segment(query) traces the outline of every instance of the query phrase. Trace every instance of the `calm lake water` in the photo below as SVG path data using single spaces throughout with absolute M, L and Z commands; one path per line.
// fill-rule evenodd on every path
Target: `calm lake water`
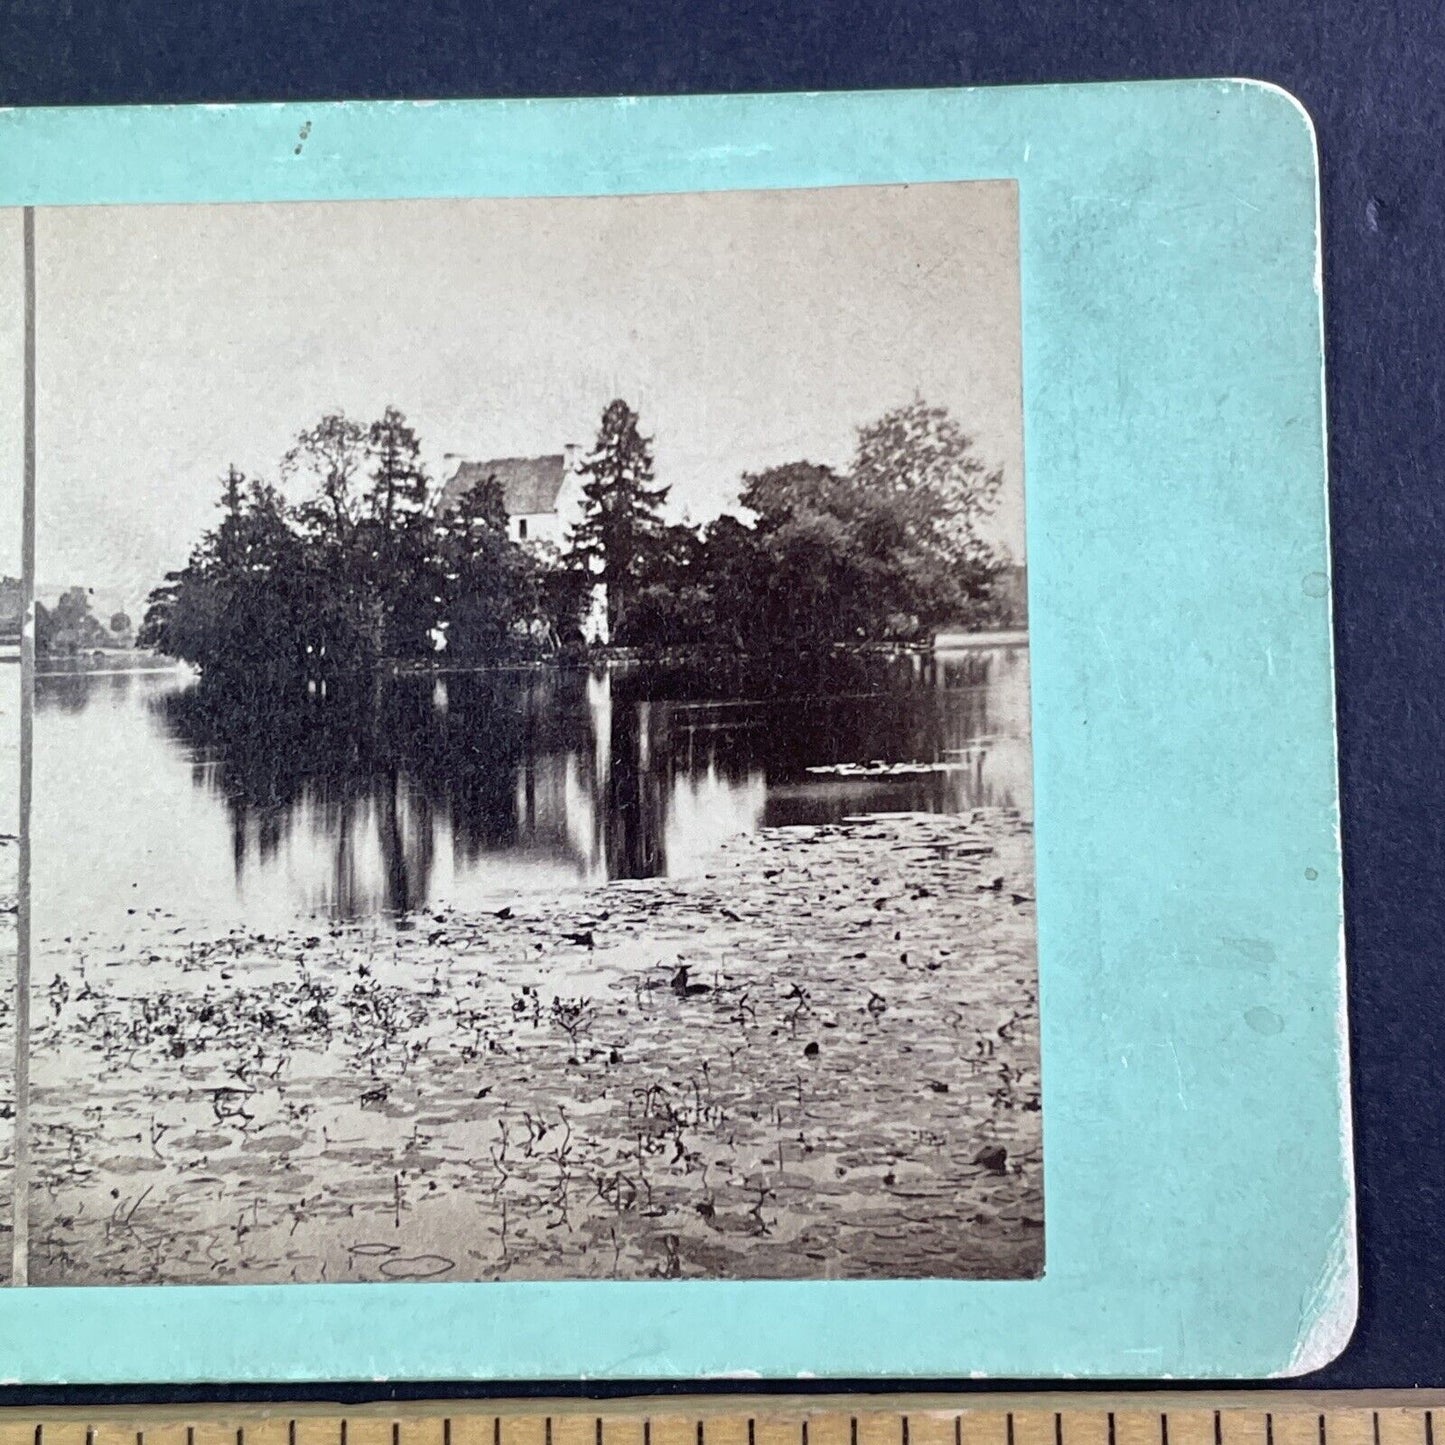
M 443 1279 L 1036 1277 L 1044 1229 L 1026 649 L 1000 647 L 788 667 L 542 669 L 402 677 L 282 703 L 223 699 L 178 669 L 38 677 L 34 750 L 29 1238 L 32 1285 Z
M 789 668 L 613 665 L 402 677 L 280 704 L 216 699 L 184 670 L 51 674 L 36 678 L 34 894 L 38 927 L 52 937 L 74 925 L 114 936 L 160 910 L 186 927 L 281 926 L 309 913 L 351 919 L 438 907 L 499 908 L 512 899 L 608 880 L 701 872 L 723 839 L 769 826 L 825 823 L 863 812 L 955 812 L 997 804 L 1031 814 L 1027 649 L 970 647 L 894 658 L 837 658 Z

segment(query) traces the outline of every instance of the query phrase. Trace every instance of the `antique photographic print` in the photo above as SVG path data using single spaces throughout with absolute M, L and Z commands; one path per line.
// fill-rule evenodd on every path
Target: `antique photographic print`
M 39 209 L 27 289 L 17 213 L 6 219 L 0 363 L 18 417 L 23 314 L 33 305 L 36 547 L 27 951 L 2 955 L 26 988 L 24 1009 L 4 1005 L 4 1264 L 31 1286 L 529 1280 L 1038 1278 L 1045 1245 L 1029 691 L 1017 190 L 1011 181 L 554 199 Z M 13 558 L 0 597 L 0 644 L 15 678 L 24 584 Z M 5 816 L 0 889 L 13 894 L 15 820 Z M 8 684 L 3 757 L 17 754 Z

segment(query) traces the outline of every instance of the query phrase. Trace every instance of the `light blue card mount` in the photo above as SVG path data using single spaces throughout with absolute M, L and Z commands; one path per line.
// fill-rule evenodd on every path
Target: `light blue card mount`
M 983 181 L 1016 183 L 1023 415 L 1043 1146 L 1044 1268 L 1005 1278 L 698 1279 L 78 1286 L 38 1283 L 0 1290 L 0 1377 L 19 1382 L 402 1380 L 582 1380 L 877 1377 L 1231 1378 L 1302 1374 L 1338 1354 L 1353 1327 L 1356 1293 L 1329 597 L 1316 154 L 1309 118 L 1283 91 L 1247 80 L 874 94 L 18 111 L 0 112 L 0 207 L 46 209 L 110 205 L 668 195 Z M 1 310 L 10 347 L 21 310 L 13 295 Z M 23 927 L 41 918 L 33 868 Z M 19 374 L 6 407 L 20 419 Z M 47 363 L 42 292 L 39 369 Z

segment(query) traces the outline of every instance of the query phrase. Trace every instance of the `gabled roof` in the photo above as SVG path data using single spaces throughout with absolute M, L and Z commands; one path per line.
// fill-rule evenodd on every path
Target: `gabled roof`
M 536 457 L 516 457 L 477 461 L 463 461 L 444 487 L 439 500 L 439 511 L 452 510 L 471 487 L 493 475 L 502 487 L 507 513 L 512 517 L 554 513 L 565 476 L 565 457 L 561 453 Z

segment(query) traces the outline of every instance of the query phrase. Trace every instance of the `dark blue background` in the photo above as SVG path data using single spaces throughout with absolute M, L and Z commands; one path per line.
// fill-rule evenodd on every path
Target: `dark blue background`
M 1361 1327 L 1345 1356 L 1311 1383 L 1350 1387 L 1445 1383 L 1445 1188 L 1441 1188 L 1445 1117 L 1445 726 L 1445 447 L 1442 443 L 1442 168 L 1445 157 L 1445 7 L 1437 0 L 1231 0 L 1187 5 L 1164 0 L 803 0 L 630 0 L 94 0 L 0 0 L 0 102 L 18 105 L 875 88 L 1236 75 L 1274 81 L 1301 97 L 1318 124 L 1323 163 L 1330 427 L 1354 1065 L 1363 1270 Z M 310 1391 L 323 1398 L 364 1398 L 380 1390 Z M 5 1402 L 59 1398 L 56 1392 L 26 1392 Z

